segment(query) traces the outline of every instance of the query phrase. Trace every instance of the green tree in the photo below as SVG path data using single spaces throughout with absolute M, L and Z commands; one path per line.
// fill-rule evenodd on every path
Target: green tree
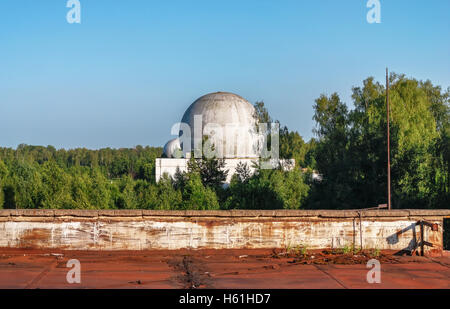
M 5 164 L 1 159 L 0 162 L 0 208 L 1 210 L 4 206 L 5 198 L 4 194 L 5 184 L 6 178 L 8 174 L 8 170 L 6 165 Z
M 305 157 L 308 150 L 307 146 L 303 139 L 298 132 L 293 132 L 288 130 L 288 129 L 285 125 L 280 131 L 280 143 L 279 141 L 280 149 L 280 158 L 285 159 L 295 159 L 295 165 L 298 167 L 305 166 Z
M 116 200 L 115 199 L 115 204 L 118 209 L 136 209 L 139 203 L 136 196 L 134 188 L 135 184 L 131 176 L 128 175 L 123 177 L 117 182 L 118 186 L 118 191 L 115 196 Z
M 236 173 L 232 178 L 229 189 L 230 193 L 224 205 L 224 209 L 300 209 L 305 205 L 309 190 L 309 186 L 305 183 L 303 174 L 297 169 L 290 171 L 284 171 L 277 169 L 272 170 L 260 170 L 251 177 L 243 181 Z
M 89 191 L 90 179 L 83 174 L 76 174 L 72 176 L 70 187 L 70 191 L 73 203 L 65 206 L 67 207 L 79 209 L 95 209 L 96 205 L 91 203 L 89 196 Z
M 198 173 L 204 186 L 214 189 L 216 191 L 220 189 L 224 183 L 227 177 L 228 171 L 224 169 L 225 167 L 225 163 L 224 159 L 218 159 L 214 157 L 212 158 L 208 158 L 204 157 L 200 159 L 191 158 L 188 163 L 188 169 L 187 173 Z
M 202 182 L 200 174 L 197 172 L 190 172 L 185 186 L 182 191 L 183 205 L 183 209 L 200 210 L 215 210 L 220 208 L 218 200 L 215 192 L 212 188 L 204 186 Z
M 387 163 L 386 120 L 385 88 L 370 77 L 363 82 L 363 86 L 353 88 L 354 110 L 348 112 L 344 104 L 334 94 L 329 98 L 322 96 L 316 101 L 314 118 L 317 124 L 316 132 L 318 140 L 313 152 L 317 168 L 324 176 L 324 182 L 314 185 L 311 197 L 311 207 L 352 208 L 370 207 L 386 202 L 387 188 L 386 167 Z M 415 207 L 447 207 L 444 201 L 448 201 L 448 167 L 445 163 L 445 130 L 448 117 L 448 95 L 441 93 L 439 87 L 435 87 L 429 82 L 423 83 L 413 79 L 409 79 L 402 75 L 390 74 L 391 128 L 391 160 L 393 203 L 394 208 Z
M 93 168 L 90 172 L 85 181 L 89 185 L 87 190 L 88 194 L 88 198 L 93 208 L 100 209 L 106 209 L 113 208 L 114 203 L 112 198 L 111 189 L 110 189 L 112 181 L 107 179 L 97 168 Z
M 239 162 L 236 167 L 236 173 L 232 176 L 236 176 L 238 181 L 239 180 L 242 183 L 247 181 L 248 180 L 249 180 L 252 175 L 251 171 L 249 167 L 246 163 Z
M 324 180 L 314 185 L 314 190 L 312 190 L 310 200 L 310 207 L 317 208 L 349 208 L 348 202 L 352 200 L 352 181 L 349 173 L 352 166 L 348 151 L 349 143 L 349 114 L 346 106 L 340 99 L 336 92 L 329 97 L 322 95 L 316 100 L 314 105 L 315 113 L 313 118 L 316 122 L 316 127 L 314 131 L 318 137 L 318 142 L 314 150 L 316 166 L 319 172 L 324 175 Z
M 5 189 L 4 187 L 5 198 L 5 208 L 41 208 L 43 199 L 44 199 L 43 193 L 41 176 L 37 168 L 34 164 L 24 161 L 14 161 L 10 169 L 11 176 L 7 179 Z
M 70 187 L 71 179 L 70 175 L 66 173 L 53 161 L 46 161 L 42 166 L 41 174 L 42 180 L 42 197 L 43 195 L 42 206 L 44 208 L 74 208 L 74 203 L 71 197 Z
M 257 123 L 270 123 L 273 121 L 263 101 L 259 101 L 254 104 L 255 111 L 254 118 L 256 119 Z
M 174 187 L 172 179 L 166 175 L 163 175 L 162 179 L 157 183 L 159 184 L 153 187 L 155 192 L 156 200 L 154 207 L 154 209 L 169 210 L 182 208 L 183 197 L 181 191 L 174 189 Z

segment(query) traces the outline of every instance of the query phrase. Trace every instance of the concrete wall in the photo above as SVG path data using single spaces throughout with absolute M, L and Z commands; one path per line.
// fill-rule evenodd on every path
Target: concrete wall
M 188 171 L 187 170 L 189 159 L 185 158 L 176 159 L 174 158 L 156 158 L 155 167 L 155 177 L 157 182 L 160 180 L 164 173 L 166 173 L 170 176 L 173 177 L 178 169 L 182 172 Z M 228 171 L 226 183 L 230 183 L 233 175 L 235 174 L 237 165 L 240 163 L 247 164 L 247 165 L 252 173 L 256 170 L 253 166 L 259 160 L 256 158 L 229 158 L 225 160 L 225 165 L 224 169 Z M 281 160 L 271 160 L 270 164 L 274 167 L 280 163 L 286 170 L 292 169 L 295 165 L 295 159 L 283 159 Z
M 288 210 L 266 211 L 169 211 L 133 210 L 0 210 L 0 247 L 27 248 L 56 248 L 74 250 L 130 250 L 199 248 L 285 248 L 289 246 L 306 245 L 309 249 L 338 248 L 354 245 L 356 247 L 398 250 L 413 250 L 420 242 L 420 227 L 416 222 L 423 220 L 435 224 L 435 231 L 428 225 L 424 225 L 424 240 L 430 243 L 425 247 L 426 253 L 438 254 L 442 252 L 443 240 L 443 217 L 450 217 L 450 210 L 397 210 L 389 211 L 381 210 L 359 211 L 302 211 Z
M 182 172 L 187 171 L 187 164 L 189 160 L 184 158 L 177 159 L 171 158 L 156 158 L 155 163 L 155 174 L 156 182 L 159 182 L 164 173 L 167 173 L 168 175 L 173 177 L 178 169 Z

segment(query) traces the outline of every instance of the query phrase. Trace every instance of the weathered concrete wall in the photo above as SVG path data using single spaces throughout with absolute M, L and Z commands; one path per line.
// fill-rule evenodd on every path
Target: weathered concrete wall
M 399 210 L 387 211 L 383 210 L 357 211 L 247 211 L 185 211 L 113 210 L 109 211 L 63 210 L 0 210 L 0 247 L 29 248 L 56 248 L 74 250 L 130 250 L 198 248 L 282 248 L 303 245 L 310 249 L 339 248 L 346 246 L 396 250 L 412 250 L 421 244 L 421 230 L 418 221 L 425 220 L 434 225 L 434 232 L 432 226 L 424 225 L 424 240 L 428 243 L 424 248 L 426 253 L 438 254 L 442 252 L 443 240 L 443 217 L 450 217 L 450 210 Z
M 186 172 L 188 169 L 188 165 L 189 159 L 185 158 L 176 159 L 174 158 L 155 158 L 155 176 L 157 183 L 161 179 L 164 173 L 166 173 L 172 177 L 176 174 L 178 168 L 182 172 Z M 224 160 L 225 165 L 224 170 L 228 171 L 227 177 L 225 182 L 229 184 L 232 177 L 236 172 L 237 165 L 240 163 L 247 165 L 252 174 L 257 169 L 253 166 L 259 160 L 256 158 L 229 158 Z M 276 160 L 274 159 L 268 162 L 274 168 L 280 165 L 287 170 L 291 170 L 295 165 L 295 159 L 286 159 Z

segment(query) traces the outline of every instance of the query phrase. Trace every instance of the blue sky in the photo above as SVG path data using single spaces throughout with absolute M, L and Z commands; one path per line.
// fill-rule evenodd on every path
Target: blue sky
M 19 143 L 70 148 L 132 147 L 138 145 L 162 146 L 170 137 L 171 125 L 180 120 L 185 109 L 197 98 L 209 92 L 228 91 L 239 94 L 252 102 L 264 100 L 273 117 L 292 130 L 296 130 L 307 140 L 312 137 L 314 100 L 322 93 L 338 92 L 343 100 L 351 106 L 351 88 L 370 75 L 383 82 L 385 68 L 420 79 L 428 79 L 444 88 L 450 87 L 450 0 L 419 1 L 399 0 L 381 0 L 381 24 L 370 24 L 366 22 L 367 0 L 266 1 L 262 0 L 193 1 L 81 0 L 81 24 L 69 24 L 66 20 L 66 0 L 1 0 L 0 5 L 0 146 L 16 147 Z

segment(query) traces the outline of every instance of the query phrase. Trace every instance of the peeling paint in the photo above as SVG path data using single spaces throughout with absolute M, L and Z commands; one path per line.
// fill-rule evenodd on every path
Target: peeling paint
M 420 242 L 420 229 L 415 218 L 395 216 L 364 217 L 360 223 L 359 218 L 342 218 L 341 213 L 336 213 L 336 217 L 305 216 L 265 217 L 240 216 L 226 217 L 165 216 L 130 217 L 120 214 L 112 220 L 95 217 L 88 220 L 76 217 L 48 220 L 39 221 L 35 215 L 29 222 L 25 216 L 18 221 L 8 221 L 0 222 L 0 247 L 25 248 L 60 248 L 78 250 L 132 250 L 165 249 L 173 250 L 187 248 L 200 249 L 204 248 L 217 249 L 244 249 L 283 248 L 301 245 L 311 249 L 336 248 L 347 246 L 367 249 L 414 250 Z M 438 232 L 426 227 L 424 231 L 425 240 L 434 246 L 423 249 L 435 252 L 442 251 L 442 218 L 431 221 L 439 226 Z

